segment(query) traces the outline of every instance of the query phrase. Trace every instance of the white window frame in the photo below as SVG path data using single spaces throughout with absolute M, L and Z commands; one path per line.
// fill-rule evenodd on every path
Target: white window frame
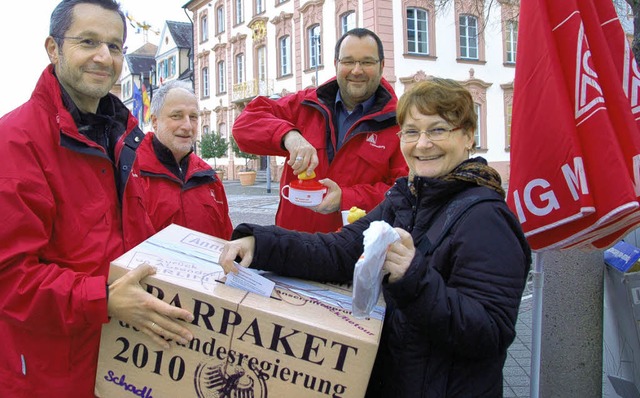
M 242 54 L 240 54 L 236 55 L 235 59 L 236 79 L 236 83 L 239 84 L 244 82 L 245 80 L 245 56 L 243 52 Z
M 259 14 L 261 14 L 265 12 L 265 0 L 255 0 L 255 5 L 256 15 Z
M 225 30 L 225 21 L 224 6 L 220 5 L 216 10 L 216 30 L 217 34 L 222 34 Z
M 343 35 L 350 30 L 356 28 L 356 15 L 355 11 L 349 11 L 351 12 L 344 13 L 340 18 L 340 25 L 341 29 L 340 34 Z
M 267 68 L 266 53 L 266 46 L 262 46 L 257 49 L 257 72 L 258 82 L 262 82 L 266 81 L 267 77 L 267 73 L 266 68 Z
M 176 56 L 172 56 L 168 58 L 167 63 L 168 73 L 168 77 L 172 77 L 176 75 L 177 70 L 176 65 Z
M 241 25 L 244 21 L 243 4 L 243 0 L 235 0 L 235 21 L 236 25 Z
M 226 68 L 225 61 L 221 61 L 217 63 L 218 79 L 218 86 L 217 86 L 219 94 L 224 93 L 226 93 Z
M 460 47 L 459 49 L 461 58 L 466 59 L 479 60 L 479 43 L 478 22 L 478 18 L 475 16 L 467 14 L 461 14 L 459 17 L 459 33 Z
M 430 54 L 429 41 L 429 12 L 425 9 L 414 7 L 407 7 L 407 49 L 409 54 L 428 55 Z
M 205 98 L 210 97 L 209 73 L 209 69 L 208 67 L 204 67 L 203 66 L 201 75 L 202 81 L 202 97 Z
M 280 66 L 280 76 L 285 76 L 291 74 L 291 37 L 288 35 L 280 38 L 279 41 Z
M 517 48 L 516 43 L 517 43 L 518 25 L 518 21 L 514 20 L 510 20 L 505 22 L 506 36 L 505 45 L 506 53 L 506 57 L 505 62 L 511 64 L 515 64 L 516 60 L 516 52 Z
M 474 131 L 474 136 L 475 148 L 478 149 L 483 148 L 482 135 L 482 130 L 481 132 L 482 126 L 482 105 L 477 103 L 474 103 L 474 109 L 477 115 L 477 127 L 475 133 Z
M 206 15 L 201 16 L 200 20 L 200 24 L 201 42 L 205 42 L 208 41 L 209 34 L 208 23 L 208 15 L 204 14 Z
M 308 31 L 309 60 L 309 68 L 315 68 L 316 66 L 320 67 L 322 64 L 322 45 L 320 33 L 320 25 L 315 25 L 310 27 Z

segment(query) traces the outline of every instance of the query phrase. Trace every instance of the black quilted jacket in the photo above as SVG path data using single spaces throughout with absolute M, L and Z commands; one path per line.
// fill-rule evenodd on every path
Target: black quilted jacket
M 508 348 L 515 338 L 515 325 L 521 297 L 530 263 L 531 253 L 517 221 L 502 200 L 480 203 L 469 209 L 454 226 L 431 256 L 418 251 L 404 278 L 394 283 L 383 282 L 383 289 L 387 310 L 383 334 L 367 397 L 501 397 L 503 388 L 502 370 Z M 253 268 L 269 270 L 285 275 L 320 281 L 351 281 L 355 263 L 363 250 L 363 232 L 373 220 L 382 220 L 411 232 L 417 246 L 432 219 L 451 197 L 473 186 L 468 183 L 419 178 L 415 179 L 417 196 L 409 191 L 407 178 L 401 178 L 387 193 L 384 201 L 364 218 L 336 233 L 326 234 L 304 234 L 278 228 L 244 224 L 237 227 L 233 238 L 255 235 L 256 247 Z M 487 195 L 499 195 L 485 187 Z

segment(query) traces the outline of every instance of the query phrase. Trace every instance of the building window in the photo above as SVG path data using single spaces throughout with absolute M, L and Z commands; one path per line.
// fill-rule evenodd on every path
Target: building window
M 475 16 L 469 15 L 459 15 L 459 27 L 460 57 L 462 58 L 475 60 L 479 59 L 478 52 L 478 20 Z
M 245 80 L 245 73 L 244 75 L 245 64 L 244 60 L 245 60 L 244 54 L 238 54 L 235 58 L 235 67 L 236 83 L 239 84 L 244 82 Z
M 254 75 L 257 82 L 257 95 L 265 96 L 270 95 L 268 87 L 267 76 L 267 61 L 266 46 L 260 46 L 255 49 L 254 54 L 254 58 L 255 62 L 254 67 Z
M 216 33 L 219 34 L 223 33 L 225 30 L 225 21 L 224 8 L 223 6 L 219 6 L 216 10 Z
M 321 54 L 322 53 L 321 48 L 320 27 L 319 25 L 315 25 L 308 30 L 308 37 L 309 59 L 309 68 L 319 67 L 322 63 Z
M 266 67 L 266 46 L 262 46 L 257 49 L 257 73 L 258 81 L 262 82 L 266 81 L 266 74 L 267 76 Z
M 217 72 L 218 85 L 217 86 L 218 90 L 218 94 L 226 93 L 226 81 L 225 77 L 226 73 L 226 68 L 224 60 L 217 63 L 217 67 L 218 65 Z
M 243 23 L 244 21 L 243 8 L 243 1 L 241 0 L 235 0 L 235 24 L 238 25 Z
M 407 38 L 408 52 L 412 54 L 429 55 L 428 18 L 428 14 L 426 10 L 418 8 L 407 8 Z
M 475 147 L 475 148 L 480 149 L 478 148 L 483 148 L 482 135 L 482 108 L 480 104 L 475 103 L 474 106 L 475 111 L 477 115 L 477 128 L 474 135 Z
M 510 20 L 505 22 L 505 62 L 513 65 L 516 61 L 516 47 L 518 27 L 518 22 L 515 20 Z
M 158 68 L 157 70 L 160 83 L 163 83 L 166 79 L 174 77 L 177 73 L 176 56 L 171 57 L 163 60 L 158 63 Z
M 343 14 L 340 18 L 340 34 L 343 35 L 350 30 L 355 28 L 356 26 L 356 21 L 355 19 L 356 15 L 355 11 L 350 11 L 348 12 Z
M 208 125 L 204 125 L 203 128 L 203 135 L 206 135 L 210 133 L 209 127 Z
M 131 97 L 132 97 L 132 92 L 131 83 L 130 81 L 126 81 L 123 86 L 123 99 L 127 99 Z
M 512 121 L 512 111 L 513 105 L 514 104 L 510 103 L 506 105 L 505 110 L 506 111 L 505 116 L 505 148 L 506 150 L 510 150 L 511 131 Z
M 261 14 L 265 12 L 265 3 L 264 5 L 265 0 L 255 0 L 255 13 L 256 15 Z
M 176 58 L 177 57 L 173 56 L 168 59 L 168 76 L 171 77 L 175 76 L 176 74 Z
M 226 124 L 224 123 L 220 123 L 218 126 L 218 131 L 220 136 L 224 138 L 228 138 Z
M 508 83 L 510 84 L 500 85 L 503 90 L 504 109 L 505 127 L 505 150 L 508 151 L 510 150 L 511 133 L 512 121 L 513 99 L 513 83 Z
M 200 30 L 201 42 L 204 42 L 208 40 L 208 32 L 209 34 L 208 25 L 208 19 L 207 15 L 203 15 L 200 20 Z
M 202 90 L 201 94 L 203 98 L 206 98 L 210 96 L 209 89 L 210 85 L 209 84 L 209 71 L 208 67 L 204 67 L 203 66 L 201 75 L 202 83 Z
M 280 65 L 280 76 L 285 76 L 291 74 L 291 55 L 290 36 L 284 36 L 279 39 L 279 55 L 280 55 L 279 59 Z

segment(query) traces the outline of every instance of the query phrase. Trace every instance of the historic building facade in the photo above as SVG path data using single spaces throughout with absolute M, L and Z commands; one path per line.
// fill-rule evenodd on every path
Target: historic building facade
M 193 78 L 201 109 L 201 133 L 217 133 L 229 138 L 233 122 L 246 104 L 258 95 L 283 95 L 324 82 L 335 75 L 334 58 L 336 41 L 347 30 L 357 27 L 367 28 L 377 33 L 383 42 L 385 58 L 384 76 L 393 86 L 398 96 L 417 81 L 433 76 L 455 79 L 468 87 L 475 101 L 479 118 L 479 127 L 476 133 L 476 153 L 486 158 L 502 175 L 506 184 L 508 175 L 511 110 L 516 53 L 518 2 L 514 0 L 445 0 L 192 0 L 182 6 L 191 12 L 193 23 Z M 231 155 L 217 164 L 228 164 L 229 177 L 234 178 L 238 164 Z M 277 179 L 282 159 L 270 158 L 273 178 Z M 265 168 L 266 159 L 261 159 L 260 168 Z

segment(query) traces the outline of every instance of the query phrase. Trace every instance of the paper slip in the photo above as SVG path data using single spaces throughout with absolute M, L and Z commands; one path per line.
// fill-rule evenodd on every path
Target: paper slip
M 279 289 L 288 290 L 333 306 L 337 308 L 343 309 L 351 311 L 352 307 L 352 301 L 351 290 L 345 290 L 344 294 L 333 291 L 326 286 L 324 287 L 307 283 L 302 280 L 298 280 L 294 278 L 284 277 L 271 272 L 265 272 L 264 277 L 274 281 L 276 285 Z M 385 308 L 376 304 L 370 317 L 381 320 L 384 319 Z
M 270 297 L 275 286 L 274 282 L 260 275 L 259 274 L 236 263 L 236 266 L 239 272 L 236 274 L 231 272 L 227 274 L 225 284 L 229 286 L 237 288 L 268 297 Z

